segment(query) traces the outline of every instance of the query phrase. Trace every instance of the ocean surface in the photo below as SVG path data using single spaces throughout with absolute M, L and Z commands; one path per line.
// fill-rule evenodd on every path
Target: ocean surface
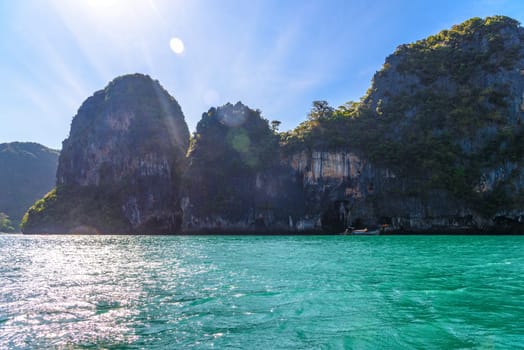
M 524 236 L 261 236 L 38 236 L 0 235 L 0 349 L 350 349 L 524 349 Z

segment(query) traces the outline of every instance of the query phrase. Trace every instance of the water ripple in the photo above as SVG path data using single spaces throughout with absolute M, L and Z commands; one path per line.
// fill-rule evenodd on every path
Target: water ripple
M 84 348 L 153 349 L 177 348 L 192 349 L 233 348 L 266 349 L 270 348 L 449 349 L 479 348 L 518 349 L 524 344 L 524 260 L 523 237 L 222 237 L 74 236 L 0 236 L 0 349 L 59 349 Z

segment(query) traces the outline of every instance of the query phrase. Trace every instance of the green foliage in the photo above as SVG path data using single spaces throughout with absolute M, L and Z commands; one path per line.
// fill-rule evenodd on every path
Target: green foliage
M 289 154 L 305 148 L 310 150 L 313 149 L 334 149 L 345 148 L 351 143 L 349 138 L 356 124 L 354 119 L 357 114 L 357 110 L 358 104 L 354 102 L 349 102 L 335 110 L 326 103 L 322 107 L 326 113 L 318 113 L 318 108 L 314 106 L 307 120 L 303 122 L 292 131 L 286 132 L 280 134 L 280 142 L 284 153 Z M 311 118 L 312 114 L 323 117 L 319 117 Z
M 117 188 L 95 187 L 79 187 L 59 186 L 51 191 L 33 205 L 22 218 L 21 228 L 23 232 L 30 233 L 36 232 L 43 233 L 70 233 L 75 227 L 91 227 L 95 230 L 106 232 L 122 233 L 131 232 L 129 226 L 120 209 L 121 197 L 121 191 Z
M 277 133 L 280 125 L 281 125 L 281 121 L 277 120 L 272 120 L 271 123 L 271 130 L 276 133 L 276 131 Z
M 329 105 L 327 101 L 323 100 L 316 100 L 318 101 L 313 101 L 312 105 L 312 109 L 308 115 L 309 120 L 315 120 L 328 119 L 332 117 L 334 112 L 334 109 L 330 106 Z
M 203 115 L 202 119 L 197 126 L 197 130 L 192 139 L 188 157 L 207 164 L 224 164 L 235 171 L 246 172 L 257 172 L 278 160 L 278 138 L 270 129 L 268 121 L 260 116 L 260 112 L 250 109 L 240 104 L 233 106 L 228 104 L 217 109 L 213 108 Z
M 0 212 L 0 233 L 4 232 L 5 233 L 14 232 L 15 230 L 9 218 L 9 216 L 4 213 Z
M 459 25 L 455 25 L 449 30 L 444 30 L 437 34 L 411 44 L 400 46 L 394 54 L 403 59 L 397 67 L 398 72 L 416 74 L 424 85 L 429 85 L 435 82 L 441 75 L 450 75 L 452 79 L 460 83 L 465 83 L 472 77 L 474 72 L 484 71 L 489 72 L 495 72 L 501 68 L 508 70 L 514 69 L 517 62 L 520 49 L 519 45 L 511 44 L 512 40 L 507 40 L 508 34 L 507 28 L 519 28 L 519 23 L 511 18 L 500 16 L 495 16 L 484 19 L 473 18 Z M 479 36 L 485 39 L 487 44 L 479 46 Z
M 202 215 L 213 213 L 226 213 L 231 217 L 245 213 L 245 203 L 252 203 L 253 188 L 256 174 L 273 168 L 279 164 L 279 153 L 278 136 L 269 126 L 269 121 L 261 117 L 260 112 L 248 108 L 240 103 L 234 105 L 228 104 L 218 108 L 211 108 L 208 112 L 204 113 L 191 140 L 188 156 L 189 164 L 188 181 L 193 200 L 199 204 Z

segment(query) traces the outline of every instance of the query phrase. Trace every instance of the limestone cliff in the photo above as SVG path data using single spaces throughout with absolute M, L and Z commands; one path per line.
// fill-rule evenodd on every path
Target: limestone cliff
M 79 232 L 122 233 L 167 233 L 176 231 L 181 226 L 181 214 L 179 202 L 180 178 L 184 165 L 189 135 L 182 111 L 175 99 L 166 92 L 158 82 L 145 75 L 135 74 L 116 78 L 103 90 L 97 92 L 85 101 L 72 121 L 70 135 L 63 143 L 57 174 L 57 188 L 31 208 L 26 216 L 23 228 L 24 233 L 42 232 L 55 233 Z
M 375 75 L 371 89 L 363 102 L 362 108 L 372 112 L 386 132 L 380 143 L 390 146 L 390 152 L 384 152 L 382 157 L 375 157 L 378 162 L 392 166 L 394 162 L 404 162 L 404 166 L 397 164 L 398 172 L 416 179 L 418 184 L 410 187 L 422 197 L 426 196 L 427 205 L 410 213 L 411 217 L 427 218 L 427 223 L 436 217 L 447 217 L 450 224 L 459 220 L 462 226 L 505 230 L 513 226 L 518 230 L 524 214 L 523 120 L 524 84 L 524 30 L 516 21 L 506 17 L 496 16 L 483 19 L 474 18 L 416 43 L 400 46 L 394 54 L 388 57 L 382 70 Z M 402 155 L 400 159 L 396 156 L 391 159 L 391 150 Z M 438 209 L 435 214 L 428 206 Z M 426 228 L 423 221 L 417 225 Z
M 389 168 L 376 165 L 360 154 L 350 151 L 302 151 L 282 160 L 285 164 L 289 164 L 295 171 L 303 186 L 305 210 L 302 217 L 298 217 L 294 229 L 299 231 L 316 228 L 320 231 L 331 233 L 342 232 L 346 227 L 371 228 L 386 227 L 388 231 L 407 232 L 441 232 L 445 233 L 462 232 L 478 232 L 484 229 L 493 228 L 490 221 L 468 209 L 461 200 L 455 198 L 445 191 L 434 189 L 425 193 L 412 191 L 412 179 L 398 176 Z
M 515 21 L 506 17 L 496 16 L 483 19 L 475 18 L 412 44 L 402 45 L 386 60 L 382 69 L 375 74 L 371 87 L 360 103 L 349 103 L 335 111 L 332 115 L 307 121 L 283 138 L 288 155 L 301 160 L 295 167 L 313 188 L 313 202 L 319 203 L 318 198 L 327 197 L 331 200 L 317 209 L 318 216 L 327 210 L 335 217 L 336 208 L 328 208 L 342 203 L 353 224 L 370 225 L 386 224 L 403 231 L 481 231 L 521 232 L 524 215 L 524 125 L 524 29 Z M 351 177 L 351 157 L 356 154 L 363 167 L 358 178 Z M 321 175 L 326 164 L 329 169 L 325 176 Z M 305 171 L 301 164 L 312 163 Z M 301 148 L 309 151 L 304 159 Z
M 182 205 L 184 212 L 184 228 L 186 232 L 284 232 L 294 227 L 292 218 L 301 215 L 304 203 L 301 185 L 297 183 L 293 170 L 280 164 L 278 137 L 269 127 L 268 121 L 261 117 L 260 112 L 251 109 L 239 102 L 235 105 L 227 104 L 204 113 L 191 142 L 188 158 L 189 165 L 186 177 L 187 190 Z

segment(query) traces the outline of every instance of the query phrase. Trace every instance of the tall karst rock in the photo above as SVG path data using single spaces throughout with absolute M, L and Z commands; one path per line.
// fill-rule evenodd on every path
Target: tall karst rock
M 411 221 L 424 227 L 434 225 L 497 229 L 505 230 L 504 225 L 518 227 L 522 221 L 524 211 L 524 30 L 517 21 L 507 17 L 497 16 L 483 19 L 475 18 L 412 44 L 400 46 L 395 53 L 388 57 L 382 70 L 375 75 L 372 87 L 361 106 L 376 122 L 376 129 L 382 133 L 369 148 L 375 151 L 374 160 L 378 163 L 388 165 L 403 181 L 404 190 L 411 200 L 417 202 L 417 211 L 407 207 L 403 214 L 407 226 Z
M 292 169 L 281 166 L 278 135 L 270 129 L 268 121 L 261 117 L 260 111 L 253 110 L 239 102 L 235 105 L 229 104 L 216 108 L 212 108 L 204 114 L 199 122 L 188 153 L 187 191 L 182 203 L 184 211 L 184 229 L 188 232 L 267 232 L 289 231 L 290 218 L 301 212 L 301 208 L 303 201 L 301 187 L 297 182 Z
M 83 103 L 73 120 L 69 136 L 63 143 L 57 174 L 57 187 L 31 208 L 24 219 L 23 233 L 66 233 L 70 232 L 89 233 L 174 233 L 181 225 L 181 217 L 179 192 L 181 175 L 184 170 L 189 134 L 181 108 L 175 99 L 156 81 L 145 75 L 135 74 L 116 78 L 103 90 L 96 92 Z

